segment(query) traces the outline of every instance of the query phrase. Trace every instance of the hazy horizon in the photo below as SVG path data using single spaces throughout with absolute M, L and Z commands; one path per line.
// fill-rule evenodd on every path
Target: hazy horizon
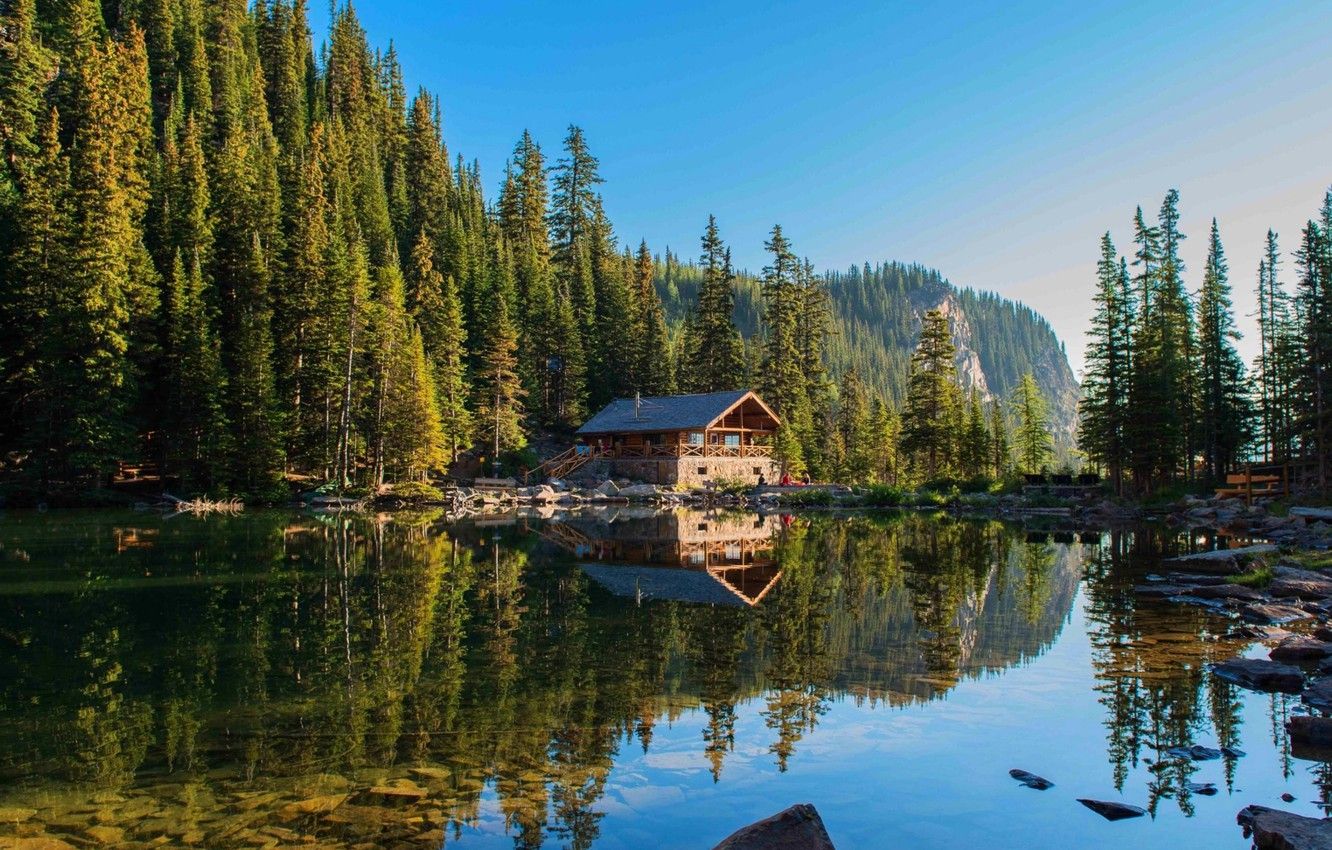
M 1282 3 L 1058 9 L 1019 3 L 1001 12 L 854 6 L 835 10 L 809 3 L 731 5 L 721 15 L 696 2 L 632 9 L 596 1 L 570 11 L 537 3 L 492 4 L 483 10 L 411 5 L 391 0 L 356 7 L 373 46 L 395 44 L 410 90 L 423 85 L 441 97 L 449 152 L 479 160 L 488 193 L 495 195 L 507 156 L 524 128 L 531 130 L 553 163 L 568 123 L 579 124 L 602 165 L 604 201 L 622 242 L 694 257 L 707 215 L 715 214 L 739 265 L 756 271 L 765 263 L 762 242 L 773 223 L 781 223 L 798 251 L 825 270 L 887 259 L 932 266 L 957 285 L 990 290 L 1030 305 L 1050 321 L 1079 372 L 1101 233 L 1110 229 L 1121 253 L 1131 253 L 1131 219 L 1138 204 L 1153 218 L 1167 189 L 1180 189 L 1187 284 L 1197 290 L 1212 216 L 1219 218 L 1247 361 L 1255 352 L 1252 290 L 1267 228 L 1281 234 L 1283 280 L 1292 282 L 1299 227 L 1317 212 L 1332 169 L 1317 163 L 1332 132 L 1332 51 L 1325 50 L 1332 5 Z M 326 36 L 327 10 L 313 9 L 316 42 Z

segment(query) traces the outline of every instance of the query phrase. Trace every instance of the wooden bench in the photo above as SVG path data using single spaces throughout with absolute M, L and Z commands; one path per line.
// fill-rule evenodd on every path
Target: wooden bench
M 1249 501 L 1255 496 L 1259 497 L 1285 495 L 1288 487 L 1283 476 L 1262 474 L 1257 475 L 1246 472 L 1227 475 L 1226 486 L 1215 491 L 1216 498 L 1242 497 Z

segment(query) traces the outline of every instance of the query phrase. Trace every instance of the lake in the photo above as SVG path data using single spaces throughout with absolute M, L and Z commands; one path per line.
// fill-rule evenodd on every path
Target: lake
M 1209 676 L 1206 664 L 1263 650 L 1229 634 L 1236 624 L 1204 609 L 1135 598 L 1131 589 L 1168 553 L 1214 541 L 1158 530 L 1069 532 L 911 513 L 772 515 L 628 509 L 450 523 L 431 513 L 369 516 L 267 511 L 201 518 L 133 511 L 0 514 L 0 847 L 43 834 L 76 846 L 708 848 L 742 825 L 801 801 L 817 806 L 837 847 L 1246 847 L 1234 815 L 1250 802 L 1321 816 L 1332 809 L 1332 766 L 1293 757 L 1282 725 L 1299 700 L 1238 690 Z M 1075 802 L 1081 796 L 1146 806 L 1151 816 L 1111 823 Z M 1244 757 L 1192 762 L 1163 751 L 1191 744 L 1242 749 Z M 1018 767 L 1055 782 L 1044 792 L 1023 787 L 1007 775 Z

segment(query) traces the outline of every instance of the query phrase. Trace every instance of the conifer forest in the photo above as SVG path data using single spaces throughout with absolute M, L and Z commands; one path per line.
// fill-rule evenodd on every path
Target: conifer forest
M 754 387 L 784 420 L 773 449 L 792 475 L 857 483 L 916 484 L 926 480 L 990 478 L 1086 463 L 1143 493 L 1177 480 L 1217 480 L 1243 461 L 1311 457 L 1326 481 L 1332 209 L 1327 202 L 1285 256 L 1274 233 L 1257 274 L 1261 355 L 1250 365 L 1237 355 L 1229 269 L 1215 224 L 1199 287 L 1191 293 L 1179 254 L 1178 193 L 1168 193 L 1154 221 L 1137 211 L 1130 258 L 1102 239 L 1084 385 L 1080 391 L 1051 328 L 1026 306 L 950 284 L 934 270 L 892 262 L 821 271 L 799 253 L 794 235 L 772 226 L 761 271 L 737 269 L 717 219 L 703 216 L 697 250 L 657 249 L 618 236 L 603 204 L 598 159 L 578 125 L 545 145 L 523 130 L 499 173 L 487 175 L 442 137 L 442 101 L 428 90 L 408 92 L 395 50 L 373 46 L 351 6 L 334 9 L 326 41 L 315 43 L 304 2 L 156 0 L 119 4 L 10 0 L 4 5 L 0 189 L 0 308 L 11 331 L 0 344 L 0 432 L 6 476 L 39 490 L 98 488 L 124 464 L 155 465 L 177 491 L 278 500 L 295 480 L 342 489 L 427 480 L 461 462 L 518 472 L 537 465 L 540 440 L 562 440 L 611 399 Z
M 535 465 L 534 437 L 566 435 L 611 399 L 753 386 L 786 421 L 776 448 L 794 475 L 893 483 L 926 477 L 996 475 L 1011 467 L 1007 431 L 1021 426 L 1015 395 L 1041 357 L 1060 362 L 1054 433 L 1067 456 L 1075 385 L 1049 326 L 1026 307 L 951 286 L 930 269 L 889 263 L 821 274 L 777 225 L 765 245 L 769 260 L 759 274 L 736 269 L 718 221 L 705 217 L 697 254 L 620 241 L 602 204 L 598 160 L 578 126 L 546 147 L 522 131 L 499 175 L 487 175 L 441 137 L 441 100 L 428 91 L 407 92 L 395 50 L 373 47 L 351 6 L 335 10 L 326 43 L 314 43 L 304 2 L 157 0 L 120 4 L 13 0 L 5 5 L 0 231 L 6 334 L 0 354 L 0 433 L 7 474 L 40 489 L 96 488 L 124 464 L 153 464 L 179 492 L 280 499 L 290 478 L 342 488 L 420 481 L 466 457 L 516 470 Z M 978 325 L 980 367 L 959 378 L 947 321 L 927 312 L 947 301 Z M 1048 461 L 1045 439 L 1027 461 Z

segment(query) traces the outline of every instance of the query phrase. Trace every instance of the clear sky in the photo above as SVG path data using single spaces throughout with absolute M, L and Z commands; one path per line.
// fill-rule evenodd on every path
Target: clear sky
M 1130 252 L 1131 216 L 1138 203 L 1153 216 L 1169 187 L 1180 189 L 1188 284 L 1197 288 L 1211 216 L 1219 219 L 1240 314 L 1252 314 L 1255 273 L 1266 228 L 1278 230 L 1286 256 L 1283 278 L 1291 281 L 1297 230 L 1316 212 L 1332 177 L 1332 2 L 910 4 L 801 2 L 423 2 L 360 0 L 355 7 L 375 46 L 397 46 L 409 87 L 424 86 L 441 95 L 449 151 L 478 159 L 492 195 L 515 140 L 528 127 L 553 160 L 568 123 L 579 123 L 601 162 L 606 205 L 621 240 L 693 257 L 708 213 L 715 214 L 740 266 L 760 268 L 764 234 L 779 221 L 799 252 L 826 269 L 889 258 L 936 267 L 952 281 L 1022 299 L 1049 318 L 1079 370 L 1100 233 L 1110 228 L 1121 252 Z M 311 11 L 317 42 L 326 31 L 327 9 Z M 1242 317 L 1246 359 L 1255 349 L 1250 318 Z

